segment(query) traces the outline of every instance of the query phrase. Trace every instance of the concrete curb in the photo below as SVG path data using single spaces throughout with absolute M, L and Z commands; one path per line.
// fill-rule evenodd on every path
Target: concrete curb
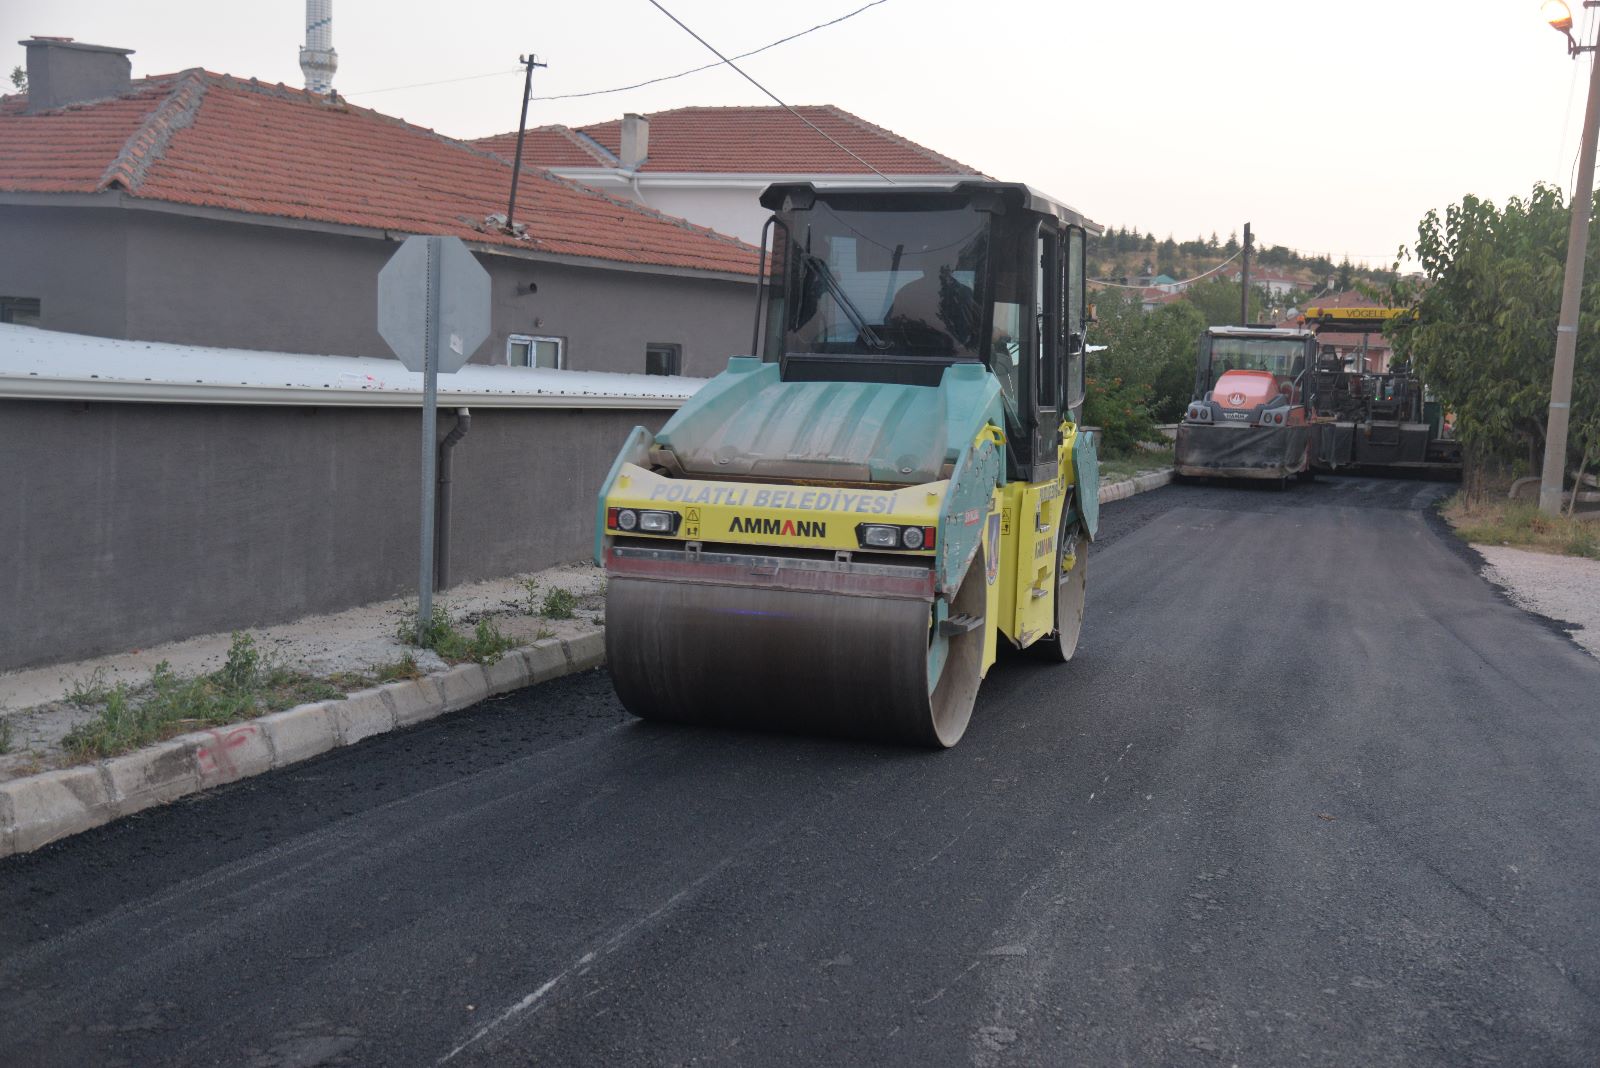
M 570 639 L 547 638 L 506 654 L 493 665 L 461 664 L 441 674 L 396 682 L 205 731 L 186 734 L 122 756 L 0 783 L 0 857 L 31 851 L 49 843 L 177 798 L 312 758 L 330 750 L 457 711 L 489 697 L 602 665 L 605 659 L 604 631 L 596 629 Z
M 183 735 L 123 756 L 0 783 L 0 857 L 28 852 L 54 841 L 189 794 L 303 761 L 331 750 L 466 708 L 489 697 L 599 666 L 605 662 L 604 630 L 596 629 L 570 639 L 544 639 L 509 653 L 493 665 L 463 664 L 439 674 L 354 692 L 341 699 L 308 704 L 220 728 Z M 1170 483 L 1170 469 L 1099 487 L 1100 504 L 1121 500 Z
M 1166 485 L 1172 481 L 1173 473 L 1171 469 L 1136 476 L 1135 478 L 1100 486 L 1098 494 L 1099 503 L 1103 504 L 1125 499 Z

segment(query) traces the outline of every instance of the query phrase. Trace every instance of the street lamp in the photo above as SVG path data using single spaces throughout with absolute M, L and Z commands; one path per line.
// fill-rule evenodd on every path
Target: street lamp
M 1580 305 L 1593 187 L 1597 132 L 1600 115 L 1600 63 L 1594 63 L 1591 72 L 1577 178 L 1572 197 L 1568 247 L 1556 343 L 1539 500 L 1540 512 L 1553 517 L 1560 514 L 1564 483 L 1571 391 Z M 1596 51 L 1596 44 L 1582 45 L 1572 36 L 1573 20 L 1569 6 L 1562 0 L 1545 0 L 1541 12 L 1552 27 L 1567 37 L 1569 56 Z M 1582 0 L 1585 8 L 1600 6 L 1600 0 Z

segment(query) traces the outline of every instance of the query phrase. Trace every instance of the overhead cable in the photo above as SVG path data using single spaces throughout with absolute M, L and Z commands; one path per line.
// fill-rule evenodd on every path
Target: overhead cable
M 657 0 L 646 0 L 653 6 L 715 55 L 726 65 L 739 74 L 776 103 L 832 144 L 887 182 L 894 184 L 894 180 L 811 122 L 733 62 L 669 11 Z
M 723 65 L 717 62 L 627 85 L 604 89 L 531 97 L 532 101 L 548 101 L 591 97 L 618 93 L 678 79 Z M 862 6 L 831 20 L 810 27 L 733 57 L 739 59 L 750 57 L 850 19 L 889 0 L 872 0 Z M 353 91 L 344 95 L 354 97 L 477 80 L 511 74 L 522 74 L 525 68 L 519 66 L 485 73 L 362 91 Z
M 1179 280 L 1164 285 L 1184 286 L 1200 280 L 1219 271 L 1241 255 L 1242 248 L 1225 260 L 1215 266 L 1200 274 L 1187 279 Z M 1088 279 L 1093 283 L 1110 287 L 1140 290 L 1155 287 L 1147 286 L 1135 286 L 1098 279 Z
M 537 101 L 547 101 L 582 98 L 619 93 L 673 80 L 721 66 L 722 62 L 704 64 L 704 65 L 674 74 L 654 78 L 629 85 L 606 89 L 532 97 Z M 887 2 L 887 0 L 873 0 L 868 3 L 842 16 L 779 39 L 758 48 L 736 55 L 732 59 L 741 59 L 756 55 L 809 34 L 845 21 L 871 8 Z

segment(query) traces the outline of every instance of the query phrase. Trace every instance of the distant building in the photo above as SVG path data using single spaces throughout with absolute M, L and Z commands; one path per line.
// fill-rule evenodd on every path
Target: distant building
M 1266 289 L 1273 297 L 1281 297 L 1289 295 L 1306 288 L 1306 283 L 1291 275 L 1252 267 L 1250 274 L 1250 286 Z M 1235 267 L 1224 273 L 1224 277 L 1236 283 L 1241 279 L 1241 268 Z
M 573 128 L 557 125 L 528 130 L 524 140 L 523 161 L 756 244 L 769 213 L 760 207 L 757 197 L 770 184 L 781 181 L 860 182 L 881 173 L 898 182 L 951 184 L 985 178 L 977 170 L 831 105 L 794 107 L 688 107 Z M 515 157 L 517 135 L 515 131 L 471 142 L 509 162 Z
M 375 324 L 377 273 L 406 235 L 448 234 L 464 239 L 492 277 L 492 332 L 475 361 L 594 370 L 711 375 L 749 346 L 757 251 L 745 242 L 529 165 L 520 179 L 514 234 L 503 229 L 512 168 L 489 152 L 327 95 L 196 70 L 133 80 L 127 51 L 48 37 L 26 40 L 30 93 L 0 98 L 0 320 L 109 337 L 302 353 L 389 357 Z

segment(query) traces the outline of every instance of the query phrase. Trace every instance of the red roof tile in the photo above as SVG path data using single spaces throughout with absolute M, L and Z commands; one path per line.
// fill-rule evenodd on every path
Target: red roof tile
M 648 154 L 641 173 L 864 174 L 874 169 L 893 175 L 978 175 L 978 170 L 935 152 L 832 105 L 796 106 L 793 111 L 780 107 L 690 107 L 649 114 Z M 621 119 L 578 128 L 574 133 L 595 143 L 614 158 L 620 151 Z M 504 146 L 515 143 L 515 133 L 477 140 L 473 143 L 504 155 Z M 588 161 L 537 162 L 546 166 L 617 166 L 594 152 Z
M 616 166 L 616 159 L 596 142 L 564 126 L 545 126 L 527 130 L 524 140 L 522 163 L 546 168 L 574 167 Z M 509 162 L 515 159 L 517 134 L 513 132 L 471 141 L 474 147 L 494 153 Z
M 526 166 L 516 214 L 529 236 L 522 238 L 480 229 L 486 216 L 505 210 L 511 168 L 493 155 L 375 112 L 295 90 L 195 70 L 137 82 L 129 93 L 117 99 L 29 116 L 24 96 L 0 99 L 0 192 L 95 192 L 119 187 L 135 197 L 264 215 L 411 233 L 449 233 L 470 241 L 608 261 L 754 275 L 757 250 L 737 240 Z

